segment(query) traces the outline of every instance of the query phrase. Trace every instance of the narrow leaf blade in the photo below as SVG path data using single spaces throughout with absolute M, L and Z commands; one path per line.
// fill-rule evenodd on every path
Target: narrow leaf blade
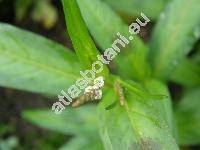
M 178 64 L 181 59 L 183 59 L 186 54 L 191 50 L 194 43 L 199 37 L 200 24 L 199 20 L 200 12 L 200 6 L 198 0 L 174 0 L 168 5 L 163 13 L 161 13 L 160 18 L 157 24 L 153 33 L 153 36 L 150 47 L 150 59 L 151 59 L 154 72 L 154 76 L 160 78 L 164 80 L 167 79 L 170 74 L 175 68 Z
M 84 21 L 81 15 L 80 10 L 77 4 L 76 0 L 62 0 L 63 7 L 65 15 L 66 22 L 68 31 L 73 44 L 74 48 L 79 59 L 84 69 L 90 69 L 93 62 L 94 62 L 97 60 L 97 56 L 99 53 L 94 43 L 91 38 L 87 29 Z M 104 69 L 102 73 L 104 73 L 104 75 L 107 75 L 108 74 L 108 70 L 106 66 L 104 64 Z
M 188 87 L 192 87 L 199 86 L 200 84 L 200 65 L 193 60 L 189 59 L 190 58 L 186 58 L 184 59 L 183 59 L 177 67 L 175 71 L 173 72 L 171 77 L 170 78 L 172 81 L 181 85 Z
M 199 131 L 200 125 L 200 118 L 199 120 L 200 112 L 200 104 L 199 100 L 200 94 L 200 88 L 195 88 L 197 89 L 192 89 L 188 91 L 184 94 L 183 98 L 180 102 L 175 108 L 175 115 L 176 125 L 177 129 L 178 141 L 180 145 L 196 145 L 200 144 L 200 129 Z
M 62 114 L 58 115 L 57 115 L 53 112 L 50 110 L 45 110 L 47 109 L 41 110 L 28 110 L 23 112 L 22 115 L 25 119 L 43 128 L 45 128 L 54 131 L 66 134 L 79 135 L 89 134 L 89 132 L 95 132 L 97 131 L 97 127 L 96 110 L 94 106 L 88 106 L 90 105 L 82 107 L 76 109 L 70 108 L 66 108 L 66 109 Z
M 79 136 L 74 138 L 61 147 L 59 150 L 84 150 L 82 149 L 87 150 L 103 150 L 103 146 L 99 135 L 93 134 L 87 134 L 84 136 Z

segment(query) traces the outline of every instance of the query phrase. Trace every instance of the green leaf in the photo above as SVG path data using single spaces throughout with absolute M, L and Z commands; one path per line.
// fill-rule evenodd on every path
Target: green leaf
M 117 34 L 119 31 L 119 33 L 127 38 L 130 36 L 129 29 L 128 27 L 123 21 L 105 2 L 98 0 L 77 0 L 81 10 L 84 19 L 92 35 L 101 48 L 104 50 L 111 47 L 113 43 L 117 38 Z M 125 49 L 124 48 L 114 60 L 117 70 L 118 73 L 122 76 L 133 78 L 133 77 L 139 80 L 144 80 L 149 73 L 148 74 L 149 69 L 148 65 L 146 62 L 146 47 L 144 43 L 136 36 L 135 35 L 133 41 L 129 43 Z
M 197 51 L 193 57 L 192 57 L 195 63 L 198 63 L 196 64 L 200 65 L 200 43 L 199 45 L 196 51 Z
M 86 134 L 86 135 L 81 137 L 81 136 L 76 137 L 71 140 L 61 147 L 59 150 L 102 150 L 104 149 L 99 135 L 98 134 L 94 135 L 96 134 Z
M 92 35 L 93 35 L 95 39 L 102 49 L 105 49 L 111 46 L 117 36 L 117 32 L 121 32 L 120 33 L 125 35 L 126 36 L 130 36 L 130 33 L 128 32 L 129 28 L 128 27 L 118 15 L 104 2 L 99 0 L 77 0 L 81 10 L 81 12 L 86 23 Z M 134 36 L 136 43 L 131 46 L 135 47 L 139 47 L 138 48 L 144 47 L 144 43 L 136 36 Z
M 62 90 L 73 84 L 75 80 L 79 77 L 79 73 L 80 67 L 77 59 L 75 55 L 67 49 L 62 46 L 35 34 L 20 29 L 7 24 L 2 24 L 1 22 L 0 27 L 0 76 L 0 85 L 3 86 L 24 90 L 42 93 L 53 94 L 57 94 Z
M 186 54 L 191 50 L 194 43 L 199 38 L 200 22 L 200 9 L 199 0 L 173 0 L 165 10 L 164 13 L 161 13 L 160 18 L 154 30 L 152 39 L 150 47 L 150 59 L 151 59 L 154 72 L 154 76 L 165 80 L 175 68 L 178 64 L 181 59 L 183 59 Z
M 51 4 L 51 1 L 45 0 L 41 1 L 36 1 L 36 4 L 35 4 L 31 13 L 31 15 L 32 19 L 36 22 L 42 23 L 45 28 L 48 29 L 52 28 L 56 23 L 58 19 L 58 13 L 56 7 L 53 7 L 55 6 Z
M 81 15 L 80 10 L 77 4 L 76 0 L 62 0 L 63 7 L 65 15 L 66 22 L 67 26 L 68 32 L 72 41 L 74 48 L 79 59 L 84 69 L 92 68 L 91 67 L 92 63 L 96 61 L 97 61 L 97 56 L 99 53 L 92 39 L 89 34 L 88 29 L 87 31 L 86 25 Z M 104 64 L 104 69 L 102 73 L 105 75 L 109 74 L 108 73 L 108 70 L 106 66 Z
M 125 97 L 125 105 L 120 107 L 119 102 L 113 109 L 107 110 L 105 108 L 116 100 L 119 101 L 117 97 L 113 91 L 110 91 L 104 98 L 99 105 L 98 112 L 99 117 L 100 131 L 104 146 L 106 150 L 110 150 L 112 149 L 116 150 L 141 149 L 166 149 L 173 150 L 178 149 L 177 145 L 172 135 L 173 129 L 172 115 L 171 108 L 171 103 L 169 98 L 162 100 L 150 99 L 146 99 L 139 97 L 133 93 L 127 91 Z M 157 81 L 149 81 L 146 85 L 146 87 L 151 93 L 156 94 L 162 94 L 167 95 L 169 94 L 167 90 L 166 86 Z
M 17 21 L 21 21 L 25 16 L 26 15 L 28 10 L 30 7 L 34 2 L 34 0 L 16 0 L 15 3 L 15 14 L 16 16 L 15 17 Z
M 41 127 L 58 132 L 66 134 L 79 135 L 83 135 L 88 134 L 91 132 L 96 132 L 97 130 L 96 108 L 97 107 L 93 106 L 87 105 L 76 109 L 70 108 L 67 107 L 65 111 L 63 111 L 61 115 L 56 115 L 53 111 L 49 110 L 28 110 L 23 112 L 22 115 L 25 119 Z
M 17 147 L 18 143 L 18 138 L 14 136 L 12 136 L 4 140 L 1 140 L 0 138 L 0 149 L 3 150 L 12 150 Z
M 179 104 L 175 107 L 175 117 L 177 129 L 178 139 L 179 144 L 184 145 L 195 145 L 200 144 L 200 129 L 199 131 L 200 125 L 200 121 L 199 117 L 200 115 L 200 104 L 199 100 L 200 96 L 200 88 L 196 88 L 198 89 L 191 89 L 191 90 L 186 92 Z
M 109 4 L 115 9 L 120 12 L 122 12 L 132 16 L 137 16 L 142 12 L 143 12 L 153 19 L 156 19 L 161 11 L 162 11 L 165 5 L 168 0 L 124 0 L 118 0 L 116 3 L 116 0 L 103 0 L 105 1 Z
M 180 84 L 184 86 L 190 87 L 199 86 L 200 84 L 200 64 L 197 64 L 197 63 L 193 61 L 195 60 L 185 58 L 177 67 L 172 74 L 173 75 L 169 78 L 176 83 Z

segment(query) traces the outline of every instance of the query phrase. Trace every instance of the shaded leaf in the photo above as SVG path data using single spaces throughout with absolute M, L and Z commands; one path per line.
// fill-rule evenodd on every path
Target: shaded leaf
M 166 79 L 175 68 L 181 59 L 183 59 L 186 54 L 191 50 L 194 43 L 199 38 L 200 24 L 199 18 L 200 14 L 200 9 L 199 0 L 173 0 L 161 15 L 153 33 L 153 36 L 150 47 L 150 59 L 152 60 L 152 64 L 154 72 L 154 76 L 162 79 Z
M 105 1 L 118 11 L 121 12 L 125 13 L 132 16 L 137 16 L 142 12 L 146 13 L 150 17 L 153 19 L 155 19 L 157 18 L 159 14 L 163 9 L 168 0 L 125 0 L 127 1 L 122 0 L 118 0 L 117 2 L 114 0 L 103 0 Z
M 42 23 L 45 28 L 48 29 L 52 28 L 56 23 L 58 19 L 58 13 L 56 7 L 53 6 L 50 1 L 44 0 L 42 1 L 37 1 L 31 13 L 32 18 L 34 21 Z
M 28 10 L 32 4 L 33 4 L 34 0 L 16 0 L 15 3 L 15 14 L 16 16 L 15 17 L 17 21 L 21 21 L 25 16 L 26 15 Z
M 56 115 L 53 111 L 49 110 L 28 110 L 23 112 L 22 115 L 25 119 L 43 128 L 55 131 L 66 134 L 78 135 L 82 135 L 89 134 L 89 132 L 96 132 L 97 130 L 96 108 L 97 107 L 88 105 L 76 109 L 70 108 L 67 107 L 65 111 L 63 111 L 61 115 Z
M 4 140 L 1 140 L 0 138 L 0 149 L 3 150 L 12 150 L 17 147 L 18 143 L 18 138 L 14 136 L 12 136 Z
M 178 140 L 179 144 L 184 145 L 195 145 L 200 144 L 200 129 L 199 131 L 200 125 L 200 117 L 199 119 L 200 113 L 200 98 L 200 88 L 196 88 L 198 89 L 192 89 L 184 94 L 183 98 L 180 102 L 175 108 L 175 117 L 177 129 Z
M 103 146 L 99 135 L 86 134 L 86 135 L 81 137 L 81 136 L 76 137 L 71 140 L 61 147 L 59 150 L 103 150 Z
M 42 93 L 53 94 L 57 94 L 60 90 L 64 89 L 73 84 L 75 80 L 79 77 L 79 72 L 80 67 L 77 59 L 75 55 L 67 49 L 62 46 L 51 41 L 47 39 L 32 33 L 20 29 L 7 24 L 2 24 L 1 22 L 0 27 L 0 85 L 3 86 L 24 90 Z
M 186 59 L 183 59 L 177 67 L 172 74 L 171 79 L 173 81 L 179 84 L 189 87 L 199 86 L 200 84 L 200 64 L 197 64 L 194 60 L 185 58 Z

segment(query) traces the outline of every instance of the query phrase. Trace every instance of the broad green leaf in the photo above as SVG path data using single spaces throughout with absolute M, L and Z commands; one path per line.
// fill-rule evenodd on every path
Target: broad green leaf
M 59 150 L 103 150 L 103 146 L 99 135 L 91 134 L 86 134 L 86 135 L 81 137 L 81 136 L 76 137 L 71 140 L 61 147 Z
M 105 108 L 112 103 L 119 100 L 113 91 L 110 91 L 104 98 L 99 105 L 98 112 L 99 117 L 100 131 L 104 146 L 106 150 L 122 150 L 134 149 L 138 150 L 143 149 L 151 149 L 158 150 L 163 149 L 173 150 L 178 149 L 177 145 L 172 135 L 173 130 L 172 127 L 171 106 L 169 97 L 163 100 L 149 99 L 145 99 L 137 96 L 133 93 L 126 91 L 125 99 L 126 101 L 124 106 L 120 106 L 118 103 L 113 109 L 107 110 Z M 157 81 L 149 81 L 146 85 L 147 89 L 154 94 L 163 94 L 168 95 L 167 87 Z
M 171 80 L 182 85 L 189 87 L 199 86 L 200 84 L 200 64 L 198 64 L 191 59 L 189 59 L 185 58 L 185 60 L 184 58 L 182 62 L 181 60 L 181 63 L 177 66 L 176 70 L 174 70 L 173 74 L 172 72 Z
M 150 59 L 151 59 L 154 72 L 154 76 L 165 80 L 175 68 L 178 64 L 181 59 L 183 59 L 186 54 L 191 50 L 194 43 L 199 38 L 200 24 L 200 9 L 199 0 L 173 0 L 165 10 L 164 13 L 161 13 L 160 18 L 154 30 L 152 39 L 150 47 Z
M 88 105 L 76 109 L 70 108 L 67 107 L 65 111 L 63 111 L 61 115 L 56 115 L 53 111 L 49 110 L 28 110 L 23 112 L 22 115 L 25 119 L 41 127 L 51 130 L 66 134 L 79 135 L 83 135 L 88 134 L 91 132 L 96 132 L 97 136 L 98 135 L 97 126 L 96 112 L 96 108 L 97 107 Z
M 78 5 L 77 4 L 76 0 L 62 0 L 63 7 L 65 15 L 66 22 L 67 26 L 68 32 L 72 41 L 74 48 L 79 59 L 84 69 L 90 69 L 93 62 L 97 61 L 97 56 L 99 53 L 91 37 L 90 36 L 85 23 L 81 15 L 81 13 Z M 108 73 L 108 70 L 106 66 L 104 64 L 104 70 L 101 72 L 105 75 L 109 74 Z
M 92 35 L 101 48 L 104 50 L 111 47 L 114 41 L 118 38 L 117 34 L 119 31 L 119 33 L 127 38 L 130 36 L 129 29 L 128 27 L 123 21 L 105 2 L 98 0 L 77 0 L 81 10 L 84 19 Z M 136 36 L 135 35 L 132 42 L 130 41 L 129 45 L 118 54 L 114 60 L 117 70 L 118 73 L 122 76 L 126 76 L 133 78 L 133 77 L 139 80 L 144 80 L 147 75 L 148 77 L 148 72 L 149 70 L 148 65 L 146 62 L 146 47 L 144 43 Z
M 191 89 L 191 90 L 186 92 L 179 104 L 175 107 L 175 117 L 177 129 L 178 139 L 179 144 L 182 145 L 195 145 L 200 144 L 200 132 L 199 127 L 200 129 L 200 98 L 200 88 L 196 88 L 198 89 Z
M 0 26 L 0 85 L 3 86 L 24 90 L 42 93 L 53 94 L 58 94 L 59 90 L 65 89 L 72 85 L 79 76 L 80 66 L 76 57 L 74 54 L 64 47 L 38 35 L 20 29 L 10 25 L 1 23 Z
M 116 3 L 116 0 L 103 0 L 105 1 L 109 4 L 115 9 L 120 12 L 122 12 L 132 16 L 137 16 L 142 12 L 146 13 L 150 17 L 153 19 L 156 19 L 161 11 L 162 11 L 165 5 L 168 0 L 118 0 Z

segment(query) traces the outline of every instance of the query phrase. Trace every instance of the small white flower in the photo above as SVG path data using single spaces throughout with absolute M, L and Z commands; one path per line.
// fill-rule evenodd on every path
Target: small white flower
M 95 85 L 93 86 L 92 86 L 94 90 L 96 90 L 100 89 L 100 87 L 96 85 Z
M 93 86 L 89 86 L 85 88 L 84 94 L 93 92 Z
M 94 96 L 95 100 L 98 100 L 102 98 L 102 90 L 95 90 L 95 98 Z
M 94 80 L 94 85 L 99 86 L 97 87 L 102 88 L 104 85 L 104 78 L 101 76 L 95 79 Z
M 104 78 L 101 76 L 99 77 L 94 80 L 94 84 L 93 86 L 89 86 L 85 88 L 84 94 L 90 97 L 92 101 L 93 100 L 98 100 L 102 98 L 102 91 L 101 89 L 104 85 Z

